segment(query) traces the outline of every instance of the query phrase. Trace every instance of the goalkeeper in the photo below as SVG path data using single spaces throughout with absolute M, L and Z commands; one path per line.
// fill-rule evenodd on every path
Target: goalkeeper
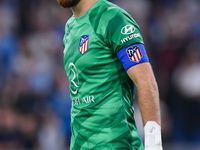
M 63 40 L 64 50 L 64 64 L 70 85 L 70 96 L 72 101 L 71 116 L 71 126 L 72 134 L 70 148 L 72 150 L 158 150 L 162 150 L 161 137 L 160 118 L 159 97 L 157 84 L 150 64 L 146 53 L 141 33 L 139 27 L 129 14 L 125 11 L 117 6 L 105 0 L 57 0 L 59 4 L 65 8 L 70 8 L 73 12 L 73 16 L 66 22 L 65 33 Z M 138 88 L 139 104 L 143 119 L 145 134 L 145 147 L 142 142 L 137 130 L 134 118 L 134 111 L 133 107 L 134 91 L 135 86 Z

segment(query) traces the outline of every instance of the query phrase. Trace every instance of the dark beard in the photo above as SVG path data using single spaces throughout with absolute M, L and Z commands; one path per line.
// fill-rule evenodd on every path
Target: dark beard
M 80 1 L 81 0 L 57 0 L 60 5 L 65 8 L 70 8 L 77 5 Z

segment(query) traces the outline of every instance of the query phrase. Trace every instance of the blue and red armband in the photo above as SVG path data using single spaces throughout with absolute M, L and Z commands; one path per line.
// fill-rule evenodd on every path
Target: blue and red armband
M 145 48 L 143 44 L 135 44 L 133 45 L 132 45 L 119 51 L 117 54 L 123 65 L 125 70 L 127 71 L 129 68 L 138 64 L 146 62 L 149 62 L 148 56 L 147 56 Z

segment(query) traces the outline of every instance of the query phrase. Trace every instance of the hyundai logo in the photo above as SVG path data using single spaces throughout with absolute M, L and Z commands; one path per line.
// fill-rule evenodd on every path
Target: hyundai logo
M 128 25 L 124 26 L 121 30 L 121 33 L 126 35 L 129 34 L 133 33 L 135 30 L 134 26 L 132 25 Z

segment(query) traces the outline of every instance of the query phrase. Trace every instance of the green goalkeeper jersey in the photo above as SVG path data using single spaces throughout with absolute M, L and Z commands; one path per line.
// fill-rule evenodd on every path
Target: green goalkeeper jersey
M 71 126 L 72 134 L 70 148 L 72 150 L 144 150 L 143 145 L 137 130 L 134 118 L 133 100 L 134 98 L 134 84 L 127 74 L 122 62 L 119 58 L 118 52 L 134 44 L 143 44 L 143 40 L 138 25 L 127 12 L 115 5 L 105 0 L 99 0 L 82 16 L 78 18 L 72 16 L 68 21 L 65 28 L 65 35 L 63 40 L 64 48 L 64 65 L 69 80 L 70 96 L 72 101 L 71 116 Z M 139 63 L 137 60 L 133 63 Z

